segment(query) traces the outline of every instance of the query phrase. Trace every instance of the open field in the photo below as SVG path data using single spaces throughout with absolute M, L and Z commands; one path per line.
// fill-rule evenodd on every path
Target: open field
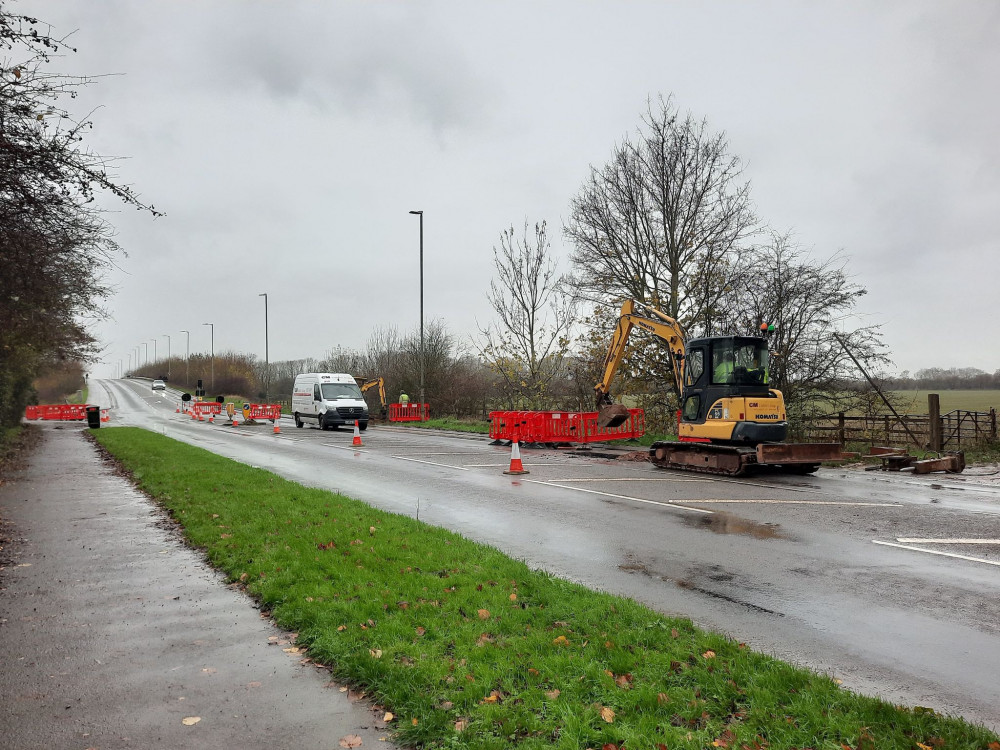
M 142 489 L 156 498 L 183 527 L 186 537 L 235 583 L 259 600 L 281 626 L 298 632 L 297 654 L 330 666 L 337 677 L 361 689 L 392 714 L 399 742 L 431 748 L 659 747 L 700 749 L 714 747 L 913 750 L 920 747 L 1000 749 L 996 734 L 925 709 L 903 708 L 846 691 L 829 678 L 790 665 L 693 626 L 689 620 L 669 618 L 625 598 L 599 593 L 540 571 L 451 532 L 323 490 L 310 488 L 138 428 L 111 428 L 93 433 L 129 470 Z
M 929 393 L 938 393 L 940 398 L 940 408 L 942 413 L 957 410 L 987 412 L 991 408 L 1000 409 L 1000 390 L 916 390 L 914 391 L 894 391 L 894 395 L 909 402 L 904 408 L 907 413 L 920 414 L 927 414 L 927 397 Z

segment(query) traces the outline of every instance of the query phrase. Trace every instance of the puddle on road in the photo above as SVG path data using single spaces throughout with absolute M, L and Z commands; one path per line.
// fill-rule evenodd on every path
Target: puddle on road
M 739 534 L 751 536 L 760 539 L 770 539 L 774 538 L 785 539 L 789 538 L 781 528 L 779 524 L 767 523 L 761 523 L 736 516 L 726 512 L 716 512 L 711 515 L 686 517 L 682 520 L 691 527 L 707 529 L 717 534 Z

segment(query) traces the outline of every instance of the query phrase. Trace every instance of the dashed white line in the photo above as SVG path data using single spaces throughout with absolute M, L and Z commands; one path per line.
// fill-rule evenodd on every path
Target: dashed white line
M 565 489 L 569 490 L 636 502 L 686 510 L 692 512 L 704 514 L 714 514 L 714 511 L 696 508 L 667 501 L 658 501 L 604 492 L 539 480 L 521 480 L 526 482 Z
M 489 455 L 493 452 L 482 451 L 478 452 L 415 452 L 410 455 L 422 456 L 443 455 L 464 456 L 462 455 L 477 456 Z
M 921 552 L 928 554 L 943 556 L 975 562 L 996 566 L 1000 566 L 1000 561 L 993 561 L 954 553 L 928 549 L 890 542 L 876 540 L 872 540 L 874 544 Z
M 571 477 L 569 478 L 555 478 L 546 481 L 557 482 L 569 482 L 573 483 L 626 481 L 637 482 L 674 482 L 678 483 L 691 482 L 712 482 L 713 480 L 705 478 L 643 477 L 625 477 L 575 478 Z
M 928 538 L 897 538 L 896 541 L 901 543 L 920 544 L 946 544 L 969 545 L 1000 545 L 1000 539 L 955 538 L 938 539 Z
M 356 447 L 340 445 L 336 444 L 324 443 L 319 444 L 325 447 L 330 447 L 360 453 L 369 453 L 369 451 L 361 449 Z
M 468 469 L 464 467 L 423 460 L 400 456 L 391 456 L 394 458 L 401 460 L 436 466 L 454 469 L 458 470 L 467 471 Z
M 687 502 L 713 504 L 793 504 L 839 506 L 894 507 L 901 507 L 902 503 L 880 503 L 845 501 L 796 500 L 768 499 L 689 499 Z

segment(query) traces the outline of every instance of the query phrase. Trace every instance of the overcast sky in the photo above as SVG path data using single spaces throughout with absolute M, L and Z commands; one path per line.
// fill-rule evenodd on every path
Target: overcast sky
M 856 281 L 869 290 L 852 325 L 881 323 L 898 372 L 942 365 L 1000 369 L 1000 259 L 997 222 L 1000 204 L 1000 2 L 864 2 L 307 2 L 20 0 L 8 9 L 39 16 L 79 49 L 54 63 L 54 69 L 103 77 L 72 104 L 75 112 L 99 106 L 89 144 L 98 153 L 123 156 L 117 174 L 166 215 L 159 219 L 107 202 L 124 249 L 110 321 L 95 326 L 107 352 L 94 374 L 105 376 L 143 340 L 162 357 L 170 334 L 173 354 L 184 354 L 187 328 L 192 352 L 209 351 L 212 321 L 216 349 L 264 353 L 264 292 L 268 293 L 271 361 L 323 355 L 335 346 L 362 349 L 376 326 L 416 331 L 419 316 L 418 209 L 425 211 L 424 320 L 440 319 L 463 342 L 490 318 L 486 295 L 493 269 L 492 249 L 504 228 L 547 219 L 555 255 L 568 271 L 561 227 L 590 166 L 604 164 L 616 143 L 637 127 L 648 97 L 673 94 L 677 105 L 727 133 L 732 151 L 744 160 L 759 215 L 823 259 L 841 250 Z

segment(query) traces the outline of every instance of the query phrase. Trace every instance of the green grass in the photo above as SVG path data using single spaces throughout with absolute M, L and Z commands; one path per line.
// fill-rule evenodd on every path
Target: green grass
M 490 425 L 488 421 L 480 419 L 472 419 L 452 417 L 442 417 L 440 418 L 435 418 L 422 422 L 402 422 L 398 424 L 407 426 L 486 434 L 489 434 Z
M 987 412 L 992 408 L 1000 408 L 1000 390 L 917 390 L 915 391 L 893 391 L 894 395 L 904 400 L 903 410 L 909 413 L 927 414 L 928 410 L 928 402 L 927 397 L 929 393 L 939 393 L 940 409 L 942 413 L 956 410 Z
M 72 404 L 86 404 L 89 394 L 89 390 L 86 386 L 82 389 L 74 392 L 65 397 L 67 403 Z
M 183 526 L 190 543 L 204 550 L 207 559 L 261 602 L 280 626 L 298 632 L 298 643 L 313 661 L 329 665 L 337 678 L 361 689 L 393 714 L 397 742 L 428 747 L 517 748 L 655 748 L 758 747 L 779 748 L 915 750 L 918 746 L 985 749 L 999 738 L 985 729 L 923 709 L 904 709 L 841 689 L 832 679 L 792 666 L 695 627 L 689 621 L 665 617 L 629 599 L 598 593 L 526 566 L 494 549 L 404 516 L 387 513 L 338 494 L 306 487 L 139 428 L 110 428 L 92 433 Z

